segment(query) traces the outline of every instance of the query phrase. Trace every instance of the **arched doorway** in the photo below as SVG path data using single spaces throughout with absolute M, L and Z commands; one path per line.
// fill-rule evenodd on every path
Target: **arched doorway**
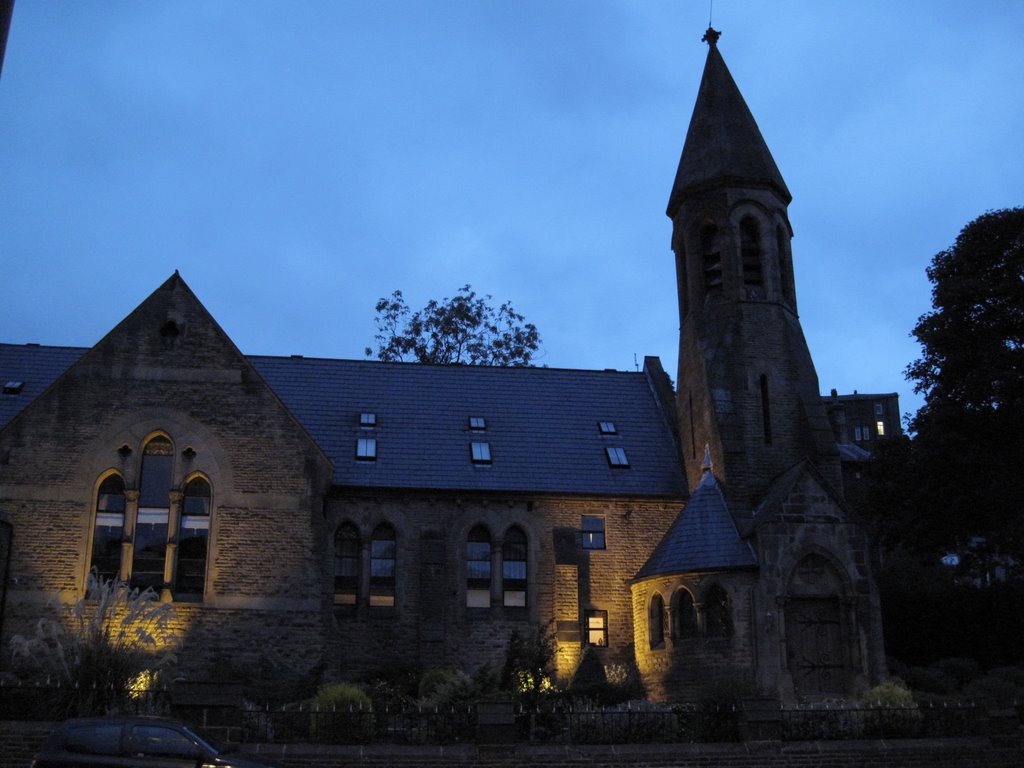
M 851 668 L 850 633 L 843 606 L 844 583 L 837 569 L 824 557 L 818 554 L 811 554 L 802 559 L 794 570 L 790 580 L 785 607 L 787 665 L 792 677 L 795 694 L 802 696 L 844 695 L 849 693 L 852 681 Z

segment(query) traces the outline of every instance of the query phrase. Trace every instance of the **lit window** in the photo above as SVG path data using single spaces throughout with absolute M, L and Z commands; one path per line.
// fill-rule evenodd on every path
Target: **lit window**
M 370 590 L 370 606 L 391 607 L 395 605 L 396 541 L 395 531 L 389 524 L 381 524 L 374 530 L 371 540 L 370 563 L 371 567 Z
M 211 490 L 209 483 L 203 477 L 194 477 L 186 484 L 183 495 L 174 597 L 178 600 L 200 600 L 204 594 L 210 524 Z
M 606 545 L 605 536 L 605 517 L 596 515 L 583 515 L 581 519 L 581 523 L 582 545 L 584 549 L 605 549 Z
M 369 412 L 361 412 L 359 418 L 359 423 L 361 427 L 367 428 L 376 426 L 377 422 L 375 413 Z
M 345 523 L 337 529 L 334 539 L 334 604 L 339 605 L 354 605 L 357 601 L 359 581 L 360 543 L 358 529 L 352 523 Z
M 158 436 L 148 442 L 143 451 L 138 508 L 134 537 L 134 549 L 131 573 L 131 583 L 133 587 L 144 589 L 148 587 L 159 588 L 163 585 L 167 544 L 173 446 L 166 437 Z
M 377 440 L 374 438 L 357 438 L 356 459 L 366 461 L 374 461 L 377 457 Z
M 476 464 L 491 464 L 491 454 L 488 442 L 471 442 L 471 454 L 472 462 Z
M 652 649 L 662 645 L 664 641 L 664 601 L 660 594 L 656 594 L 652 597 L 649 609 L 649 644 Z
M 11 394 L 11 395 L 20 393 L 24 386 L 24 382 L 19 380 L 12 380 L 7 382 L 3 385 L 2 394 Z
M 469 419 L 469 426 L 471 430 L 478 431 L 482 431 L 486 429 L 486 421 L 484 417 L 474 417 L 470 416 Z
M 588 645 L 600 647 L 608 647 L 608 622 L 607 611 L 599 610 L 588 610 L 584 612 L 585 630 L 586 641 Z
M 124 480 L 118 475 L 110 475 L 101 483 L 97 492 L 95 528 L 94 533 L 91 566 L 98 577 L 109 580 L 119 579 L 120 570 L 125 509 Z
M 885 426 L 883 421 L 876 421 L 876 432 L 879 437 L 885 437 Z
M 490 608 L 491 572 L 491 540 L 488 531 L 481 526 L 476 526 L 471 530 L 467 539 L 466 554 L 467 585 L 466 590 L 466 604 L 468 608 Z
M 612 435 L 617 434 L 617 430 L 614 422 L 608 421 L 598 421 L 599 433 L 604 434 Z
M 527 539 L 525 533 L 517 527 L 512 527 L 506 532 L 502 548 L 502 574 L 503 606 L 508 607 L 527 607 Z
M 624 449 L 620 447 L 606 447 L 606 451 L 608 462 L 612 467 L 627 468 L 629 467 L 629 462 Z

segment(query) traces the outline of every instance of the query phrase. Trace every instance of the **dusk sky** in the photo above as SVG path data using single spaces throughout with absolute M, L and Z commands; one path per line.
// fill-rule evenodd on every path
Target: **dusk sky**
M 413 308 L 465 285 L 515 305 L 543 334 L 542 366 L 633 370 L 634 356 L 658 355 L 675 380 L 678 324 L 670 223 L 664 213 L 706 55 L 709 0 L 382 0 L 378 2 L 222 0 L 16 0 L 0 88 L 0 342 L 92 346 L 177 269 L 240 349 L 249 354 L 360 358 L 374 339 L 374 302 L 400 288 Z M 789 208 L 800 314 L 823 391 L 899 392 L 904 413 L 919 406 L 902 371 L 919 353 L 909 331 L 931 304 L 925 268 L 967 222 L 986 211 L 1024 204 L 1024 1 L 716 0 L 711 23 L 724 32 L 718 46 L 749 105 L 794 198 Z

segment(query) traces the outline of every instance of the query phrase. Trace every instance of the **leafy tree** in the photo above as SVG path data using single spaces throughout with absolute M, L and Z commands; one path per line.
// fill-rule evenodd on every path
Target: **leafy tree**
M 529 366 L 539 348 L 540 338 L 537 328 L 506 302 L 496 309 L 491 304 L 491 295 L 478 296 L 467 283 L 454 297 L 429 301 L 422 310 L 411 312 L 405 302 L 402 292 L 398 289 L 389 297 L 378 300 L 375 308 L 377 313 L 376 356 L 380 361 L 503 366 Z M 365 351 L 367 358 L 375 354 L 373 348 L 367 347 Z
M 905 371 L 926 402 L 909 424 L 914 434 L 911 468 L 913 483 L 911 507 L 926 515 L 932 530 L 925 532 L 960 553 L 975 576 L 991 573 L 994 567 L 1024 567 L 1024 373 L 1024 207 L 986 213 L 964 227 L 952 246 L 936 255 L 926 272 L 932 284 L 932 310 L 920 318 L 912 333 L 922 345 L 922 356 Z

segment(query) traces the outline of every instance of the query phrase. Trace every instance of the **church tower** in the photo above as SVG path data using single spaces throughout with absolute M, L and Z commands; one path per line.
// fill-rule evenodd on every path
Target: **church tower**
M 690 488 L 699 484 L 705 444 L 731 507 L 747 515 L 775 478 L 806 458 L 834 488 L 841 488 L 839 458 L 819 392 L 817 376 L 799 323 L 790 243 L 792 232 L 786 209 L 792 197 L 753 118 L 717 47 L 719 32 L 709 28 L 703 39 L 710 47 L 667 210 L 673 223 L 672 246 L 676 259 L 680 320 L 678 403 L 681 447 Z

